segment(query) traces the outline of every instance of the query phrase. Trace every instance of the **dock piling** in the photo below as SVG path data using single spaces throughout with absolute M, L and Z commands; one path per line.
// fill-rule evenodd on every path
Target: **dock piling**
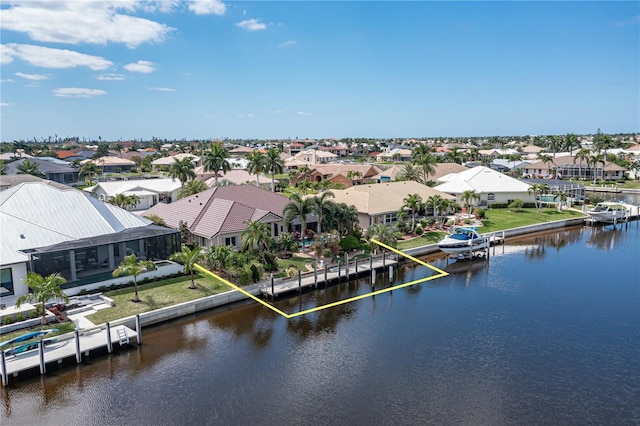
M 272 301 L 275 300 L 274 282 L 274 277 L 272 272 L 271 274 L 271 287 L 272 297 Z
M 298 288 L 300 294 L 301 292 L 301 272 L 302 271 L 298 270 Z
M 349 258 L 348 253 L 345 252 L 345 276 L 348 281 L 349 278 Z
M 138 345 L 141 345 L 142 341 L 141 339 L 142 333 L 139 314 L 137 314 L 136 317 L 136 325 L 137 341 Z
M 80 349 L 80 340 L 79 331 L 76 329 L 74 333 L 75 335 L 76 356 L 76 361 L 79 365 L 82 361 L 82 355 Z
M 2 384 L 5 388 L 8 384 L 8 375 L 6 365 L 5 353 L 4 351 L 0 351 L 0 365 L 2 369 Z
M 317 260 L 318 259 L 314 260 L 314 285 L 316 289 L 318 288 L 318 284 L 317 269 Z
M 46 374 L 46 368 L 44 356 L 44 344 L 42 339 L 40 339 L 38 343 L 39 356 L 40 366 L 40 374 L 42 375 Z
M 325 288 L 328 284 L 328 266 L 326 262 L 324 265 L 324 278 Z
M 385 257 L 386 253 L 384 249 L 382 252 L 382 263 L 383 269 L 386 265 L 386 259 Z
M 106 331 L 107 343 L 107 347 L 108 353 L 112 353 L 113 351 L 113 345 L 112 343 L 110 331 L 111 331 L 110 324 L 108 321 L 106 324 Z

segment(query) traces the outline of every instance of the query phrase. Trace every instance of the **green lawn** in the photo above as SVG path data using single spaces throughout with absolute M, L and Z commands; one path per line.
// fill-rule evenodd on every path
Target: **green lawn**
M 486 210 L 486 219 L 483 220 L 483 225 L 477 229 L 481 234 L 536 224 L 559 220 L 574 218 L 584 216 L 576 211 L 566 209 L 559 213 L 556 209 L 547 208 L 541 209 L 541 212 L 536 212 L 535 208 L 524 208 L 517 211 L 508 209 L 494 209 Z
M 295 255 L 288 259 L 282 259 L 278 258 L 278 265 L 279 269 L 284 270 L 291 265 L 294 265 L 299 270 L 303 272 L 307 272 L 306 263 L 312 263 L 314 259 L 303 257 L 295 256 Z
M 136 303 L 132 302 L 134 291 L 133 287 L 107 292 L 103 294 L 114 300 L 115 306 L 100 311 L 87 317 L 93 323 L 98 324 L 177 304 L 228 291 L 229 287 L 220 281 L 209 276 L 196 275 L 196 280 L 197 289 L 193 290 L 187 288 L 190 284 L 189 276 L 175 278 L 139 285 L 139 296 L 142 302 Z
M 425 232 L 422 236 L 414 238 L 410 240 L 399 241 L 397 245 L 397 249 L 403 250 L 437 243 L 441 239 L 447 234 L 446 232 L 430 231 L 429 232 Z

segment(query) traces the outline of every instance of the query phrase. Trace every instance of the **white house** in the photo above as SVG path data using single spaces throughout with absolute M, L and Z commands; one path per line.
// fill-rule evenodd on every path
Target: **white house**
M 118 194 L 131 195 L 136 195 L 139 200 L 139 204 L 132 210 L 144 210 L 148 209 L 159 202 L 163 202 L 167 203 L 176 201 L 178 198 L 178 193 L 181 187 L 181 183 L 178 179 L 164 178 L 159 179 L 147 179 L 120 181 L 114 181 L 102 182 L 92 187 L 85 188 L 84 191 L 88 192 L 96 198 L 103 201 L 108 201 Z
M 460 197 L 465 191 L 474 190 L 480 197 L 479 206 L 486 206 L 496 203 L 509 203 L 516 199 L 520 199 L 526 202 L 534 202 L 533 194 L 529 193 L 529 189 L 531 185 L 484 166 L 478 166 L 468 170 L 458 173 L 451 173 L 440 178 L 436 181 L 441 183 L 434 188 L 457 197 L 457 202 L 461 202 Z

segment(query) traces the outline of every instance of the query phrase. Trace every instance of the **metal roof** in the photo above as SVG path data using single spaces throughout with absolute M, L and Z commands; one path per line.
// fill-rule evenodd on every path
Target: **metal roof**
M 80 191 L 73 189 L 61 189 L 37 182 L 23 183 L 0 192 L 0 230 L 2 234 L 2 243 L 0 247 L 0 264 L 4 265 L 26 261 L 26 256 L 19 251 L 40 247 L 44 247 L 65 242 L 117 233 L 150 225 L 150 221 L 120 208 L 100 201 Z

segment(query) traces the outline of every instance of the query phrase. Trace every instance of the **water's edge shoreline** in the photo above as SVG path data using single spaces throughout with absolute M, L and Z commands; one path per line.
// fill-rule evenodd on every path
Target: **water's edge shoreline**
M 245 300 L 250 297 L 237 290 L 231 290 L 226 292 L 179 304 L 140 314 L 139 319 L 141 328 L 149 327 L 207 310 Z M 585 221 L 584 217 L 575 218 L 555 221 L 504 230 L 503 238 L 507 238 L 573 226 L 583 225 Z M 439 251 L 437 244 L 431 244 L 402 251 L 412 256 L 431 254 Z M 135 328 L 136 322 L 136 315 L 110 322 L 111 326 L 123 325 L 130 328 Z M 255 296 L 260 296 L 260 283 L 243 288 L 249 293 Z

